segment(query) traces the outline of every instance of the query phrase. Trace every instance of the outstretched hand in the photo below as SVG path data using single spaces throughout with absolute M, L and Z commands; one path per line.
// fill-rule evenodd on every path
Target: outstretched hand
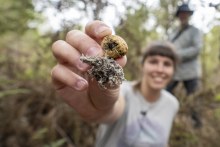
M 81 31 L 77 30 L 73 30 L 67 33 L 65 41 L 59 40 L 53 43 L 52 47 L 52 51 L 58 62 L 56 66 L 54 66 L 51 72 L 52 80 L 54 86 L 57 92 L 64 100 L 68 104 L 79 113 L 82 118 L 88 121 L 92 121 L 109 122 L 113 121 L 119 117 L 123 111 L 124 107 L 124 99 L 119 97 L 119 87 L 112 89 L 103 89 L 99 87 L 97 81 L 93 80 L 88 76 L 86 72 L 90 67 L 86 64 L 79 59 L 82 54 L 88 56 L 103 56 L 104 52 L 100 45 L 101 42 L 104 37 L 112 34 L 112 31 L 107 25 L 100 21 L 92 21 L 86 25 L 85 29 L 85 33 Z M 123 67 L 126 63 L 126 56 L 124 56 L 116 60 L 118 64 Z

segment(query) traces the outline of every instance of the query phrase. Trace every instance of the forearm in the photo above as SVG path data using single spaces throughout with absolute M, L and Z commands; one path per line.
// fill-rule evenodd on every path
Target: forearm
M 177 54 L 179 55 L 181 62 L 183 62 L 191 60 L 197 58 L 199 56 L 200 52 L 201 49 L 199 47 L 195 46 L 195 48 L 193 45 L 192 47 L 186 48 L 183 49 L 178 51 Z
M 187 48 L 182 48 L 182 49 L 177 51 L 177 53 L 179 56 L 181 61 L 183 62 L 188 61 L 194 59 L 198 57 L 202 49 L 202 43 L 201 39 L 198 39 L 198 38 L 194 40 L 192 44 L 192 45 Z
M 195 29 L 197 30 L 192 30 L 192 32 L 189 32 L 189 37 L 188 35 L 189 39 L 188 40 L 184 40 L 186 41 L 185 43 L 183 38 L 183 40 L 180 40 L 184 42 L 180 42 L 179 44 L 185 44 L 184 47 L 181 45 L 177 45 L 177 52 L 179 56 L 181 61 L 183 62 L 188 61 L 194 59 L 198 57 L 201 51 L 203 44 L 203 39 L 202 34 L 199 30 Z

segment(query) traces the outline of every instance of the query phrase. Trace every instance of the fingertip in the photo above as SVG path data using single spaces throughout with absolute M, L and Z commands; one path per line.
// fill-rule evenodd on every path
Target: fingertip
M 77 83 L 74 83 L 73 88 L 78 91 L 81 91 L 85 90 L 88 86 L 88 82 L 87 81 L 83 79 L 80 79 L 75 82 Z
M 126 65 L 127 61 L 127 56 L 126 55 L 119 58 L 116 59 L 116 61 L 120 66 L 124 67 Z
M 58 40 L 54 42 L 51 47 L 53 55 L 54 55 L 57 59 L 60 54 L 60 51 L 62 47 L 66 45 L 64 41 L 62 40 Z
M 61 45 L 65 43 L 64 42 L 63 40 L 58 40 L 54 42 L 53 41 L 52 48 L 55 48 L 61 44 Z
M 57 90 L 62 89 L 60 88 L 68 87 L 73 89 L 77 91 L 82 91 L 86 89 L 87 89 L 88 85 L 88 81 L 79 75 L 71 71 L 70 69 L 63 65 L 59 64 L 57 64 L 51 71 L 51 76 L 53 80 L 53 84 L 54 84 Z
M 95 29 L 95 33 L 97 38 L 102 38 L 108 35 L 111 35 L 112 34 L 112 30 L 110 29 L 111 28 L 105 25 L 101 25 L 99 26 Z
M 85 30 L 87 34 L 93 37 L 100 39 L 108 35 L 111 35 L 112 34 L 112 30 L 108 25 L 103 22 L 99 20 L 94 20 L 96 21 L 92 21 L 88 23 L 87 24 Z

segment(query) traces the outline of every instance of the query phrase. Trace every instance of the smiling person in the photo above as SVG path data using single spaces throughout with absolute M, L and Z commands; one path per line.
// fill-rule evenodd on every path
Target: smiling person
M 104 53 L 100 46 L 100 43 L 104 37 L 113 33 L 107 25 L 100 21 L 92 21 L 86 25 L 85 33 L 78 30 L 71 31 L 67 34 L 65 42 L 60 40 L 55 42 L 52 47 L 53 54 L 57 59 L 58 63 L 52 70 L 51 74 L 54 85 L 58 94 L 60 94 L 64 101 L 68 104 L 86 121 L 91 122 L 95 122 L 100 124 L 97 135 L 96 147 L 144 147 L 148 146 L 155 147 L 166 147 L 168 144 L 173 121 L 179 109 L 179 104 L 176 98 L 164 89 L 170 81 L 174 73 L 177 62 L 177 57 L 173 47 L 171 44 L 164 42 L 155 42 L 149 45 L 146 49 L 141 63 L 142 67 L 141 76 L 140 80 L 136 81 L 125 81 L 119 86 L 108 89 L 101 88 L 95 80 L 91 80 L 87 73 L 89 66 L 81 61 L 80 60 L 81 53 L 88 56 L 102 56 Z M 126 63 L 126 56 L 124 56 L 115 60 L 120 66 L 124 67 Z

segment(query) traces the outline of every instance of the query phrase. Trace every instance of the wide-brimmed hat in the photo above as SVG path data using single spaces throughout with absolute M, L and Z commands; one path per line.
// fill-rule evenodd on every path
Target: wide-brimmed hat
M 178 7 L 178 8 L 175 15 L 177 18 L 179 14 L 181 12 L 187 12 L 191 15 L 192 15 L 194 11 L 193 10 L 189 8 L 188 4 L 183 4 L 179 6 Z

